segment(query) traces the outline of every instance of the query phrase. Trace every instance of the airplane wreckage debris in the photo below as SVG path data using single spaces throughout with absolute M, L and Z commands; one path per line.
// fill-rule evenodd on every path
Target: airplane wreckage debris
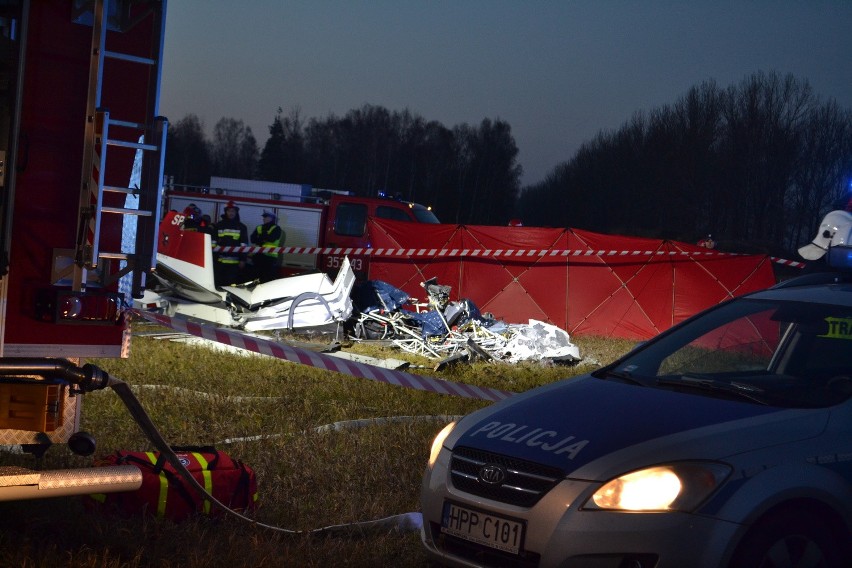
M 528 324 L 509 324 L 495 319 L 489 314 L 483 314 L 471 300 L 449 301 L 451 287 L 438 284 L 434 278 L 422 283 L 428 299 L 426 303 L 419 303 L 404 292 L 383 281 L 368 281 L 357 285 L 352 295 L 355 308 L 351 338 L 358 340 L 385 340 L 404 351 L 432 358 L 442 359 L 444 364 L 465 360 L 470 361 L 481 359 L 514 363 L 530 360 L 569 364 L 580 361 L 579 349 L 570 340 L 568 333 L 558 327 L 536 320 L 530 320 Z M 413 305 L 414 311 L 404 307 Z
M 167 316 L 200 320 L 249 332 L 274 331 L 344 333 L 352 341 L 382 341 L 406 352 L 440 360 L 435 369 L 457 362 L 480 360 L 509 362 L 532 361 L 572 364 L 580 361 L 579 349 L 570 340 L 569 333 L 555 326 L 534 319 L 525 324 L 503 322 L 483 313 L 469 300 L 449 301 L 451 287 L 438 284 L 434 278 L 422 283 L 428 301 L 421 302 L 384 281 L 357 282 L 347 257 L 333 281 L 324 273 L 297 275 L 259 284 L 252 283 L 236 286 L 214 286 L 211 235 L 182 231 L 166 217 L 160 228 L 161 251 L 157 255 L 157 266 L 150 286 L 141 299 L 134 300 L 134 308 L 162 313 Z

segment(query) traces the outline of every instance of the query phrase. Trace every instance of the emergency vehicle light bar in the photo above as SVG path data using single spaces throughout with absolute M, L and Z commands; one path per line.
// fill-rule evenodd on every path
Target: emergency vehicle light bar
M 852 246 L 846 245 L 837 245 L 835 246 L 830 246 L 828 250 L 827 261 L 828 266 L 847 271 L 852 270 Z

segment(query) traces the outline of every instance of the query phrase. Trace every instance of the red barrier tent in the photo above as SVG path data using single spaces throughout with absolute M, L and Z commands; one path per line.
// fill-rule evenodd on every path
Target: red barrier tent
M 775 284 L 771 258 L 765 255 L 735 255 L 718 253 L 693 245 L 671 241 L 608 235 L 569 229 L 448 225 L 425 225 L 374 219 L 369 221 L 370 240 L 375 250 L 370 262 L 368 278 L 388 282 L 418 299 L 426 296 L 419 283 L 433 277 L 453 289 L 452 299 L 469 298 L 482 310 L 510 323 L 527 323 L 530 318 L 552 323 L 572 334 L 647 339 L 690 316 L 726 299 Z M 392 248 L 392 256 L 381 252 Z

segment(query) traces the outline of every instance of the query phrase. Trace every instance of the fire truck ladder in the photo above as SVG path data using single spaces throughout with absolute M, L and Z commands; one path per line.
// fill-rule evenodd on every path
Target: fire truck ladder
M 100 262 L 111 258 L 128 264 L 115 274 L 103 274 L 98 283 L 105 286 L 132 271 L 131 295 L 141 298 L 147 273 L 154 268 L 164 165 L 167 120 L 158 114 L 166 0 L 77 0 L 75 4 L 81 6 L 74 16 L 80 21 L 91 21 L 93 29 L 85 133 L 77 242 L 73 270 L 72 285 L 73 291 L 85 291 L 89 272 L 97 269 Z M 105 63 L 107 59 L 129 62 L 149 73 L 147 103 L 144 122 L 128 121 L 111 118 L 109 110 L 101 107 Z M 143 152 L 139 187 L 106 186 L 109 147 L 123 147 Z M 125 223 L 131 215 L 137 218 L 134 251 L 130 252 L 110 252 L 101 250 L 101 223 L 103 214 L 120 215 Z M 106 50 L 107 31 L 127 32 L 148 16 L 152 18 L 151 55 L 145 57 Z M 105 193 L 133 194 L 139 197 L 138 209 L 104 206 Z M 110 138 L 110 126 L 118 126 L 122 132 L 129 130 L 142 135 L 135 140 Z M 140 4 L 146 4 L 144 13 L 131 18 L 131 9 Z

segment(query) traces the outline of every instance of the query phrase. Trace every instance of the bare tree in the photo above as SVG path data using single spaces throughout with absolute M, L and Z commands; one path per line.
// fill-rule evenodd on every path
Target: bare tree
M 195 114 L 189 114 L 170 127 L 167 134 L 167 145 L 165 165 L 165 173 L 174 177 L 175 184 L 204 185 L 209 183 L 211 169 L 210 146 L 204 134 L 203 124 Z
M 305 172 L 303 125 L 299 108 L 294 108 L 287 117 L 282 116 L 283 110 L 279 108 L 273 121 L 269 128 L 270 135 L 261 152 L 257 170 L 257 175 L 259 179 L 271 181 L 297 183 L 305 183 L 304 177 Z
M 721 91 L 712 81 L 691 89 L 676 103 L 650 111 L 647 118 L 638 112 L 616 132 L 603 132 L 582 147 L 572 159 L 558 166 L 544 182 L 522 192 L 517 208 L 543 224 L 666 238 L 692 239 L 710 231 L 721 243 L 741 252 L 783 253 L 795 250 L 820 219 L 847 190 L 852 163 L 852 115 L 832 102 L 822 105 L 806 81 L 773 73 L 756 73 L 738 84 Z
M 848 199 L 846 188 L 852 168 L 852 112 L 841 110 L 834 100 L 810 110 L 808 119 L 804 122 L 800 138 L 798 165 L 793 177 L 793 187 L 787 198 L 787 210 L 799 213 L 792 216 L 785 235 L 787 248 L 792 249 L 802 242 L 812 237 L 813 231 L 828 210 L 845 206 L 844 199 Z
M 243 121 L 232 118 L 221 118 L 214 128 L 212 146 L 212 167 L 214 175 L 237 178 L 251 179 L 254 175 L 258 158 L 258 147 L 250 127 L 246 126 Z

